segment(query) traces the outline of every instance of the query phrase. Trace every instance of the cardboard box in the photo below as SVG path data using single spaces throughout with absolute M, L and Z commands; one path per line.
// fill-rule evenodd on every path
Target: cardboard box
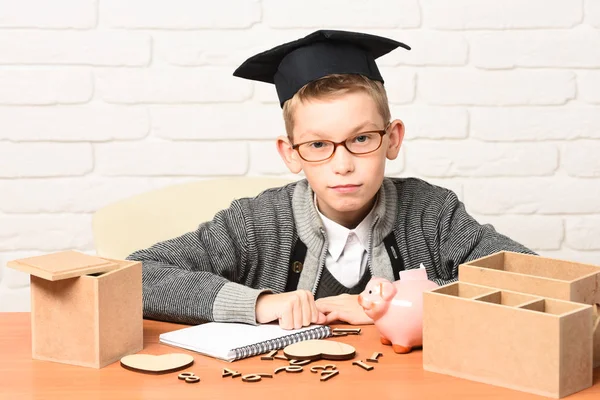
M 552 299 L 461 282 L 456 282 L 424 293 L 423 348 L 423 366 L 425 370 L 441 373 L 545 396 L 560 398 L 590 387 L 593 381 L 592 366 L 592 307 L 585 304 Z
M 32 356 L 35 359 L 52 361 L 88 367 L 101 368 L 118 360 L 126 355 L 139 352 L 143 347 L 142 283 L 140 262 L 106 259 L 71 251 L 68 251 L 11 261 L 8 266 L 31 274 L 31 300 Z
M 503 251 L 460 265 L 458 280 L 462 282 L 515 291 L 550 298 L 575 302 L 592 305 L 596 323 L 593 334 L 594 358 L 593 367 L 600 367 L 600 329 L 597 324 L 600 299 L 600 267 L 592 265 Z

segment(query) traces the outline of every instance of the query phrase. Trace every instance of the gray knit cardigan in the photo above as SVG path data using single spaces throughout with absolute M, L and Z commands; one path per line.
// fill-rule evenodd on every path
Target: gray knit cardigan
M 256 324 L 255 307 L 257 297 L 262 293 L 279 293 L 285 291 L 291 253 L 298 238 L 306 245 L 307 251 L 303 269 L 298 282 L 298 289 L 306 289 L 315 294 L 324 265 L 328 244 L 323 226 L 315 208 L 312 190 L 305 179 L 279 188 L 268 189 L 255 197 L 234 200 L 228 208 L 218 212 L 211 221 L 201 223 L 196 230 L 133 253 L 127 259 L 143 261 L 143 305 L 145 318 L 194 324 L 209 321 L 224 321 Z M 457 280 L 459 264 L 502 250 L 533 254 L 531 250 L 499 233 L 491 225 L 481 225 L 470 216 L 452 191 L 414 178 L 385 178 L 377 197 L 374 220 L 369 239 L 368 266 L 372 275 L 394 280 L 391 262 L 382 239 L 393 232 L 406 269 L 418 268 L 422 262 L 430 279 L 441 285 Z

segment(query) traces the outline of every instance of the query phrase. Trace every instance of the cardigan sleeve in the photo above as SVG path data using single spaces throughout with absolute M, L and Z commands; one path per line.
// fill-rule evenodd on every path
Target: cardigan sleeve
M 126 259 L 142 261 L 143 301 L 144 317 L 154 319 L 191 324 L 196 324 L 208 321 L 239 322 L 256 324 L 255 313 L 256 300 L 260 294 L 268 291 L 253 288 L 244 284 L 245 269 L 248 250 L 254 244 L 249 241 L 249 224 L 239 203 L 234 201 L 230 207 L 217 213 L 213 220 L 200 224 L 197 230 L 132 253 Z
M 501 251 L 509 251 L 536 255 L 536 253 L 510 238 L 496 231 L 492 225 L 479 223 L 467 212 L 463 203 L 459 201 L 454 192 L 449 191 L 441 209 L 438 220 L 439 250 L 441 264 L 438 269 L 440 278 L 434 281 L 441 285 L 458 280 L 458 265 Z

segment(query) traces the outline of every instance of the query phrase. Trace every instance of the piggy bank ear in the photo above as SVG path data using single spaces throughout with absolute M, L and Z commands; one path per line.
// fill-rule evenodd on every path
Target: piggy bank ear
M 385 281 L 380 283 L 380 294 L 381 296 L 384 301 L 388 301 L 392 299 L 395 295 L 396 293 L 396 289 L 394 285 L 390 282 L 389 281 Z

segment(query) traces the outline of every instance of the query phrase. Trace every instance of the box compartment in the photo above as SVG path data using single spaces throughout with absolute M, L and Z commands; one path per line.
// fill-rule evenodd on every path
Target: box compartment
M 470 298 L 451 295 L 461 287 L 464 293 L 470 285 L 463 282 L 456 282 L 424 293 L 423 348 L 423 366 L 425 370 L 436 372 L 551 397 L 560 398 L 592 386 L 592 307 L 588 305 L 538 297 L 506 290 L 498 290 Z M 472 284 L 474 290 L 481 290 L 480 286 Z
M 511 306 L 517 306 L 523 304 L 528 303 L 539 300 L 539 297 L 532 296 L 514 292 L 500 291 L 495 291 L 491 293 L 486 295 L 475 297 L 474 299 L 478 301 L 483 301 L 495 304 Z
M 464 298 L 472 298 L 490 294 L 497 292 L 499 291 L 496 289 L 479 285 L 462 283 L 463 282 L 456 282 L 453 284 L 447 285 L 434 289 L 437 293 Z
M 532 255 L 508 252 L 500 252 L 459 265 L 459 281 L 495 288 L 505 289 L 547 297 L 589 304 L 600 303 L 600 267 L 591 265 L 546 258 Z
M 475 284 L 492 288 L 508 290 L 548 298 L 568 301 L 592 305 L 596 311 L 600 302 L 600 266 L 548 258 L 532 255 L 503 251 L 460 265 L 458 277 L 460 282 Z M 600 367 L 600 330 L 596 324 L 593 334 L 593 341 L 594 367 Z

